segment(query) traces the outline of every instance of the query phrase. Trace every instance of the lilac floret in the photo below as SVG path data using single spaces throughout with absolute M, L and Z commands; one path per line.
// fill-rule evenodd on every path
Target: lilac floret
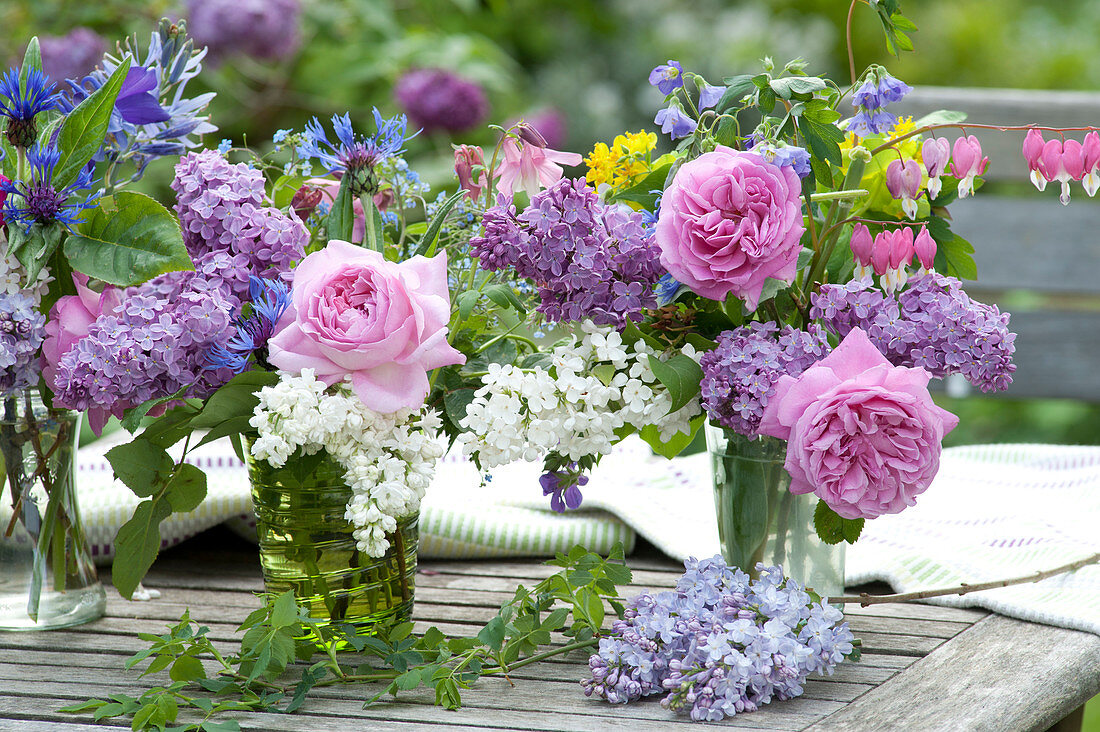
M 0 396 L 37 384 L 39 371 L 38 353 L 45 337 L 45 316 L 36 309 L 34 301 L 22 293 L 7 294 L 0 292 Z
M 581 681 L 584 693 L 616 704 L 663 692 L 662 706 L 674 710 L 686 710 L 696 721 L 717 721 L 741 712 L 754 711 L 775 699 L 789 699 L 802 695 L 805 679 L 814 672 L 832 673 L 837 663 L 854 651 L 854 638 L 840 611 L 822 602 L 812 602 L 810 594 L 796 582 L 783 578 L 781 568 L 757 564 L 758 579 L 752 580 L 741 570 L 727 567 L 720 556 L 702 560 L 689 559 L 675 591 L 640 595 L 629 603 L 622 619 L 615 621 L 589 662 L 590 678 Z
M 578 321 L 590 319 L 597 324 L 623 327 L 629 321 L 640 321 L 643 309 L 656 307 L 654 286 L 663 273 L 656 244 L 642 214 L 620 205 L 608 206 L 599 201 L 596 193 L 582 181 L 565 179 L 533 198 L 529 207 L 520 214 L 504 196 L 484 214 L 484 236 L 471 239 L 471 253 L 478 258 L 481 267 L 491 271 L 512 268 L 518 276 L 535 282 L 541 299 L 537 309 L 553 321 Z
M 720 334 L 717 348 L 703 354 L 701 361 L 704 376 L 701 382 L 702 403 L 711 420 L 748 437 L 756 436 L 766 406 L 780 377 L 785 374 L 796 377 L 831 350 L 824 330 L 813 323 L 804 332 L 787 325 L 781 330 L 773 323 L 752 322 L 748 325 Z
M 821 320 L 827 329 L 842 338 L 856 327 L 863 329 L 878 349 L 895 365 L 923 368 L 936 378 L 958 373 L 983 391 L 1002 391 L 1010 385 L 1016 367 L 1013 361 L 1015 334 L 1009 331 L 1009 314 L 969 298 L 958 280 L 933 271 L 909 280 L 908 287 L 895 296 L 886 295 L 869 280 L 854 280 L 844 285 L 824 285 L 812 297 L 811 317 Z

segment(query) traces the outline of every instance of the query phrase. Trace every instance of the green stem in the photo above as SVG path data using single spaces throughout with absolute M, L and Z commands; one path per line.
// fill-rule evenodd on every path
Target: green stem
M 489 667 L 482 670 L 481 675 L 502 675 L 519 668 L 557 655 L 561 655 L 578 649 L 595 646 L 599 639 L 595 637 L 585 641 L 575 641 L 559 648 L 549 650 L 519 660 L 507 667 L 503 666 Z
M 848 199 L 855 199 L 869 194 L 868 190 L 856 188 L 854 189 L 831 191 L 810 194 L 810 199 L 815 202 L 830 201 Z

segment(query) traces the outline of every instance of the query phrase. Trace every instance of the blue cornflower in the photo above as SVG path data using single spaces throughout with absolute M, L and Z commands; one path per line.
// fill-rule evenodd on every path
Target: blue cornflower
M 33 68 L 29 69 L 25 83 L 20 82 L 21 70 L 13 68 L 7 71 L 0 80 L 0 115 L 9 119 L 6 131 L 9 140 L 13 146 L 24 148 L 31 147 L 37 136 L 35 118 L 39 113 L 57 108 L 61 95 L 54 91 L 54 86 L 43 72 Z
M 255 351 L 266 347 L 278 321 L 290 304 L 290 290 L 281 279 L 265 279 L 250 275 L 249 280 L 249 292 L 251 300 L 251 310 L 247 317 L 238 318 L 235 324 L 237 333 L 224 344 L 214 344 L 207 353 L 207 369 L 229 368 L 236 373 L 242 373 L 249 368 L 250 358 Z
M 407 118 L 402 114 L 385 120 L 375 107 L 373 111 L 377 134 L 373 136 L 356 136 L 348 114 L 332 116 L 332 121 L 338 144 L 330 142 L 322 125 L 316 118 L 306 125 L 302 143 L 296 149 L 300 158 L 315 158 L 331 173 L 339 171 L 352 177 L 352 194 L 356 196 L 376 193 L 377 185 L 374 169 L 378 164 L 401 153 L 406 139 Z
M 84 168 L 73 183 L 58 191 L 53 182 L 54 171 L 60 157 L 60 151 L 53 145 L 42 147 L 36 142 L 27 153 L 27 159 L 31 166 L 30 178 L 26 181 L 0 181 L 0 189 L 8 194 L 3 206 L 3 217 L 7 222 L 16 221 L 24 225 L 28 232 L 34 223 L 49 224 L 56 221 L 69 228 L 81 221 L 79 214 L 84 210 L 93 206 L 96 195 L 82 197 L 77 194 L 90 188 L 92 184 L 92 166 Z
M 661 126 L 662 132 L 669 134 L 674 139 L 685 137 L 691 134 L 697 128 L 697 123 L 685 114 L 680 107 L 674 105 L 658 111 L 653 122 Z
M 648 78 L 650 84 L 657 87 L 661 93 L 666 95 L 679 88 L 683 87 L 683 71 L 680 63 L 671 59 L 665 64 L 656 66 L 651 72 Z
M 658 282 L 656 286 L 657 305 L 662 307 L 671 303 L 675 300 L 680 293 L 689 290 L 686 286 L 674 279 L 671 274 L 665 273 Z

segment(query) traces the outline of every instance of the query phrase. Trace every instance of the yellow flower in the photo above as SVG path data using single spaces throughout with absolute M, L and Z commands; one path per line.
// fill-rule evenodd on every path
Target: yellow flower
M 596 143 L 590 155 L 585 161 L 589 168 L 585 180 L 595 187 L 606 184 L 614 191 L 625 189 L 635 184 L 653 169 L 654 165 L 651 159 L 651 153 L 656 148 L 657 138 L 655 133 L 643 131 L 632 133 L 628 132 L 615 137 L 610 146 L 604 142 Z

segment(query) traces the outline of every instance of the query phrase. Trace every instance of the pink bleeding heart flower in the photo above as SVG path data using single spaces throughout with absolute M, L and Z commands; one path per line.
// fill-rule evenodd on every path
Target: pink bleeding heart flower
M 1041 171 L 1040 162 L 1044 150 L 1045 142 L 1041 132 L 1036 129 L 1030 129 L 1026 136 L 1022 148 L 1022 152 L 1029 168 L 1031 181 L 1039 191 L 1044 191 L 1048 180 Z
M 1055 139 L 1046 142 L 1038 162 L 1039 172 L 1050 182 L 1058 181 L 1061 185 L 1060 199 L 1063 205 L 1068 205 L 1070 198 L 1070 181 L 1079 180 L 1084 176 L 1084 158 L 1082 145 L 1075 140 L 1070 139 L 1064 141 Z
M 863 223 L 856 223 L 853 228 L 850 246 L 856 265 L 855 278 L 860 279 L 869 276 L 873 271 L 871 267 L 873 244 L 873 240 L 868 228 Z
M 847 519 L 870 518 L 899 512 L 915 504 L 917 496 L 926 490 L 939 469 L 943 437 L 957 425 L 959 418 L 934 404 L 926 386 L 931 376 L 924 369 L 892 366 L 859 328 L 853 329 L 833 352 L 796 377 L 782 375 L 764 410 L 759 432 L 788 441 L 785 466 L 791 477 L 790 491 L 795 494 L 814 493 L 839 515 Z
M 931 199 L 938 197 L 942 184 L 940 178 L 947 168 L 950 157 L 951 143 L 945 138 L 929 138 L 924 141 L 921 150 L 922 161 L 927 171 L 928 179 L 927 188 Z
M 579 165 L 583 159 L 579 154 L 554 150 L 548 147 L 541 147 L 509 137 L 502 144 L 504 160 L 499 169 L 498 174 L 497 190 L 507 196 L 523 189 L 532 199 L 542 188 L 546 188 L 560 180 L 563 176 L 562 165 L 571 166 Z
M 921 275 L 933 269 L 937 247 L 936 243 L 929 233 L 926 226 L 921 226 L 920 230 L 915 238 L 914 247 L 915 254 L 921 265 Z
M 890 259 L 892 251 L 892 237 L 889 231 L 883 231 L 876 235 L 873 244 L 871 260 L 875 274 L 880 276 L 885 276 L 888 272 L 890 268 Z
M 292 302 L 279 320 L 269 344 L 269 362 L 283 372 L 298 373 L 311 368 L 316 378 L 329 386 L 350 376 L 352 389 L 366 407 L 381 414 L 421 407 L 430 387 L 426 372 L 442 366 L 465 363 L 465 357 L 447 342 L 447 327 L 450 316 L 446 254 L 441 253 L 430 259 L 418 255 L 399 263 L 386 261 L 381 253 L 334 239 L 323 249 L 307 256 L 293 271 Z
M 959 179 L 958 189 L 959 197 L 963 198 L 974 194 L 974 179 L 985 172 L 989 161 L 988 157 L 983 157 L 980 142 L 975 136 L 971 135 L 965 137 L 961 136 L 955 141 L 950 168 L 953 176 Z
M 1091 131 L 1085 136 L 1083 144 L 1084 169 L 1085 173 L 1082 177 L 1082 184 L 1088 196 L 1093 197 L 1100 187 L 1100 139 L 1100 135 L 1095 131 Z
M 902 201 L 902 209 L 911 220 L 916 218 L 917 212 L 917 203 L 916 199 L 919 194 L 922 176 L 920 166 L 916 161 L 911 159 L 907 160 L 895 159 L 887 166 L 886 177 L 887 187 L 893 197 Z

